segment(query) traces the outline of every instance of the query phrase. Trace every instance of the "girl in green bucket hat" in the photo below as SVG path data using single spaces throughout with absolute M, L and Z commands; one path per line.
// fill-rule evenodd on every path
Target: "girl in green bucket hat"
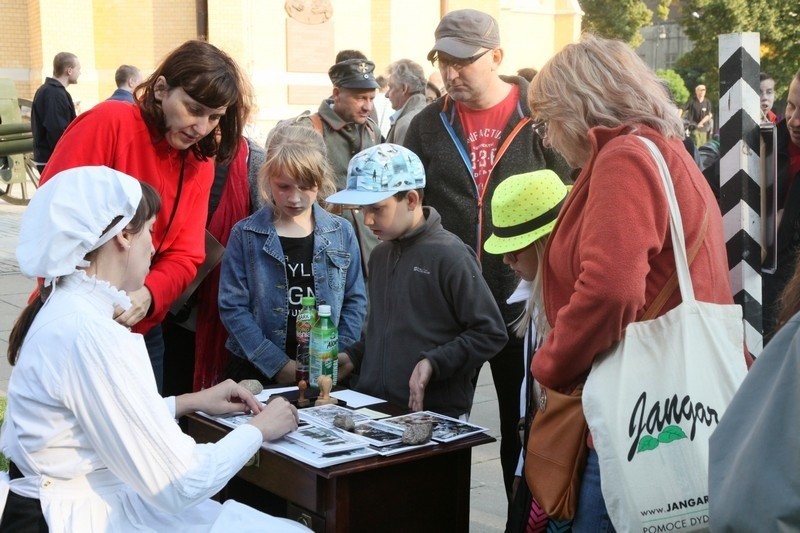
M 487 253 L 503 255 L 503 260 L 521 279 L 519 286 L 509 298 L 507 303 L 527 302 L 524 312 L 515 323 L 514 331 L 517 335 L 526 339 L 524 364 L 525 368 L 520 393 L 520 413 L 525 413 L 520 422 L 521 431 L 520 438 L 523 442 L 528 429 L 529 377 L 532 353 L 550 329 L 544 312 L 538 312 L 542 309 L 541 290 L 541 266 L 547 241 L 571 187 L 564 184 L 553 171 L 545 169 L 509 177 L 498 186 L 491 199 L 492 217 L 492 233 L 483 246 Z M 532 510 L 536 516 L 544 516 L 544 512 L 532 498 L 522 476 L 522 456 L 521 452 L 517 475 L 521 477 L 516 489 L 509 516 L 509 525 L 526 523 Z M 520 529 L 512 527 L 512 532 Z
M 535 284 L 531 283 L 537 278 L 547 239 L 554 226 L 560 210 L 571 187 L 564 184 L 553 171 L 545 169 L 510 177 L 498 186 L 491 200 L 493 233 L 484 244 L 484 250 L 488 253 L 504 256 L 503 261 L 522 278 L 521 287 L 531 287 L 529 302 L 524 314 L 517 322 L 515 332 L 522 337 L 528 328 L 534 309 Z M 537 331 L 537 338 L 545 332 Z

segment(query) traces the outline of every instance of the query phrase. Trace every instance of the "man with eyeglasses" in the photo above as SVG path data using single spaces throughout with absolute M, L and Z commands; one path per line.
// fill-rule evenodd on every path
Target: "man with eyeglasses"
M 523 305 L 506 303 L 518 283 L 513 272 L 504 265 L 501 256 L 482 253 L 483 243 L 491 233 L 491 196 L 499 183 L 511 176 L 544 168 L 551 168 L 565 180 L 570 174 L 569 166 L 558 154 L 544 147 L 542 139 L 531 125 L 530 110 L 527 104 L 528 82 L 519 76 L 500 76 L 498 72 L 503 58 L 497 21 L 488 14 L 470 9 L 449 12 L 440 22 L 435 32 L 435 43 L 427 58 L 439 69 L 448 95 L 430 104 L 413 119 L 403 144 L 418 154 L 426 170 L 425 202 L 441 213 L 443 225 L 474 249 L 480 259 L 482 271 L 507 324 L 514 322 L 522 313 Z M 524 369 L 522 340 L 509 331 L 509 341 L 503 350 L 490 360 L 501 420 L 501 461 L 506 492 L 510 498 L 520 451 L 517 429 L 521 413 L 519 392 Z

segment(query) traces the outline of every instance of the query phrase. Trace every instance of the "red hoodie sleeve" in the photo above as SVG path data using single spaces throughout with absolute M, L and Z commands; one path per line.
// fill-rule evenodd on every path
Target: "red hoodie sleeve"
M 191 153 L 186 156 L 183 181 L 178 207 L 174 210 L 180 178 L 180 153 L 169 149 L 164 140 L 155 143 L 137 107 L 119 102 L 104 102 L 77 117 L 70 125 L 58 144 L 42 175 L 42 184 L 59 171 L 79 166 L 104 165 L 126 173 L 153 186 L 161 197 L 162 207 L 153 230 L 153 239 L 157 254 L 145 282 L 152 295 L 153 300 L 150 312 L 133 330 L 143 334 L 163 320 L 171 305 L 195 277 L 198 267 L 205 258 L 205 228 L 210 190 L 214 174 L 212 160 L 199 161 Z

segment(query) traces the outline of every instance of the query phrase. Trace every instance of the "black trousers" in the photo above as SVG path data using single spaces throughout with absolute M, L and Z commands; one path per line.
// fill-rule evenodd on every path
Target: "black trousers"
M 0 521 L 0 533 L 47 533 L 49 530 L 41 508 L 41 504 L 39 499 L 26 497 L 15 494 L 13 491 L 9 491 L 7 502 Z M 21 473 L 13 463 L 9 463 L 9 475 L 12 480 L 22 477 Z
M 504 483 L 507 495 L 510 500 L 512 486 L 521 448 L 518 427 L 520 416 L 519 407 L 520 391 L 523 375 L 523 345 L 522 340 L 515 336 L 513 332 L 509 332 L 510 340 L 502 350 L 489 361 L 498 402 L 501 440 L 500 445 L 500 457 Z

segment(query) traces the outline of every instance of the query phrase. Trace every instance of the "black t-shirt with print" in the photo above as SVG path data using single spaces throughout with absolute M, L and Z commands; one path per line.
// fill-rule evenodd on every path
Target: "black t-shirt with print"
M 291 359 L 295 358 L 297 348 L 295 322 L 298 311 L 302 308 L 301 299 L 305 296 L 314 296 L 314 280 L 312 270 L 314 237 L 313 233 L 303 238 L 280 237 L 280 242 L 285 258 L 285 269 L 288 283 L 287 287 L 289 311 L 287 325 L 286 353 Z

